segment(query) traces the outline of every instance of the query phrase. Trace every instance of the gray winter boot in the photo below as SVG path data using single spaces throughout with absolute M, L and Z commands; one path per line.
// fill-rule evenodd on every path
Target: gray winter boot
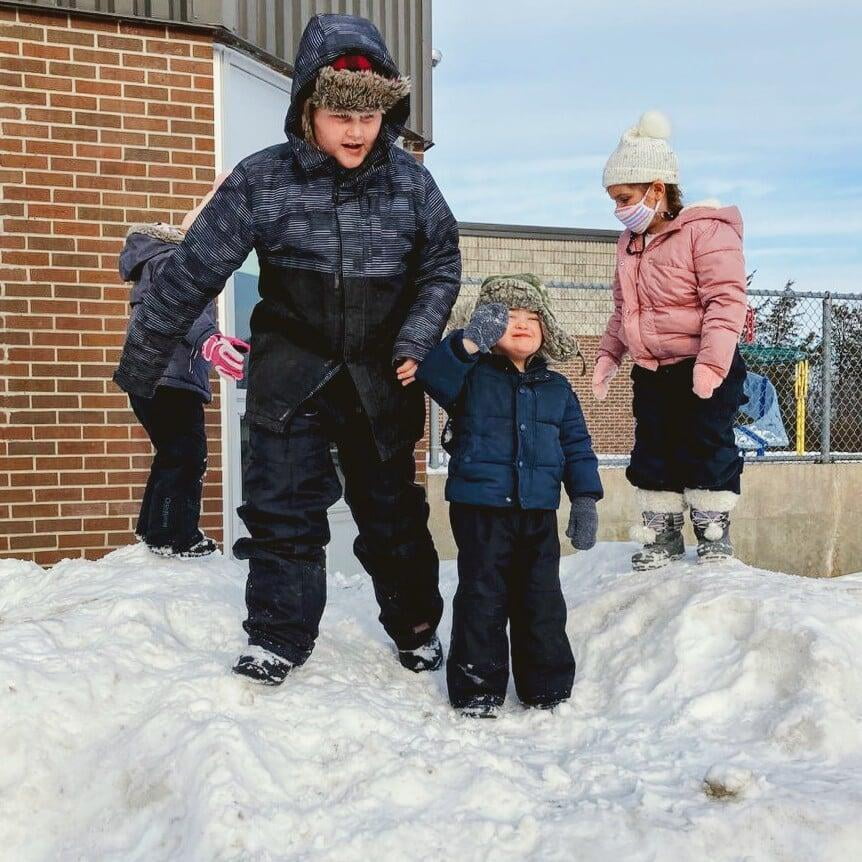
M 730 537 L 730 513 L 734 508 L 739 496 L 731 492 L 719 491 L 691 490 L 687 489 L 685 493 L 686 499 L 691 507 L 691 520 L 698 543 L 697 552 L 699 562 L 718 562 L 734 557 L 734 552 Z
M 644 545 L 643 549 L 632 556 L 632 566 L 635 571 L 646 571 L 662 568 L 671 562 L 682 558 L 685 552 L 682 532 L 685 503 L 682 493 L 661 491 L 648 491 L 637 489 L 637 500 L 642 510 L 643 526 L 633 527 L 630 532 L 632 540 L 640 542 Z

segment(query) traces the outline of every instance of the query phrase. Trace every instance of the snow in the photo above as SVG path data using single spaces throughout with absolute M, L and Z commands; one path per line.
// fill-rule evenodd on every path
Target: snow
M 319 644 L 311 660 L 277 689 L 260 688 L 227 672 L 242 644 L 243 572 L 223 556 L 193 561 L 158 560 L 139 546 L 122 549 L 97 562 L 66 561 L 47 571 L 26 562 L 0 560 L 0 856 L 13 860 L 404 860 L 736 860 L 854 860 L 862 858 L 862 576 L 818 581 L 759 571 L 735 562 L 706 570 L 689 560 L 661 572 L 632 574 L 627 561 L 633 545 L 607 544 L 563 561 L 563 581 L 569 607 L 569 632 L 579 664 L 573 699 L 552 713 L 525 711 L 511 694 L 498 721 L 461 719 L 446 705 L 444 673 L 413 675 L 398 665 L 377 621 L 370 582 L 361 574 L 333 575 Z M 447 604 L 454 588 L 454 565 L 445 563 L 442 582 Z

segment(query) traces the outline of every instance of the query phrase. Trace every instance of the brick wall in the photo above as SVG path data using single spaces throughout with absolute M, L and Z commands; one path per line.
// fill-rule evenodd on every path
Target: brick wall
M 185 30 L 58 14 L 0 8 L 0 327 L 4 363 L 0 367 L 0 554 L 50 563 L 64 557 L 94 556 L 134 540 L 131 532 L 150 461 L 150 444 L 129 410 L 126 397 L 109 381 L 125 334 L 128 291 L 117 275 L 117 258 L 128 223 L 143 221 L 177 222 L 208 189 L 214 175 L 212 46 L 209 37 Z M 217 402 L 207 412 L 210 447 L 202 525 L 212 535 L 221 539 L 221 460 Z

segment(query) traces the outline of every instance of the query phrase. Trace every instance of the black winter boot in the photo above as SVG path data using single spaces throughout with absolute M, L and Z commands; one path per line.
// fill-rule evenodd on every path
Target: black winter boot
M 682 513 L 642 512 L 644 526 L 633 528 L 630 536 L 637 541 L 641 541 L 644 545 L 643 549 L 632 556 L 632 566 L 635 571 L 645 571 L 658 569 L 684 557 L 685 551 L 682 531 L 684 520 Z
M 470 700 L 467 704 L 457 709 L 462 716 L 469 718 L 490 719 L 496 719 L 501 705 L 496 699 L 488 696 L 480 696 Z
M 202 557 L 212 555 L 217 549 L 217 544 L 213 539 L 201 533 L 199 539 L 193 544 L 190 547 L 178 550 L 171 546 L 158 546 L 147 544 L 148 549 L 154 554 L 158 556 L 180 559 L 189 559 Z
M 280 685 L 295 666 L 286 659 L 257 646 L 250 646 L 247 652 L 239 656 L 233 668 L 233 672 L 263 684 L 273 686 Z
M 398 650 L 399 662 L 406 668 L 417 673 L 425 671 L 435 671 L 441 668 L 443 663 L 443 655 L 442 646 L 435 631 L 427 642 L 416 648 L 408 650 Z

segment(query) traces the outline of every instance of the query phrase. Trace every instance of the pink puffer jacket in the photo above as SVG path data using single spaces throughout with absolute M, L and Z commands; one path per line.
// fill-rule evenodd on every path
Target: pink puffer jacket
M 737 207 L 721 207 L 712 201 L 683 208 L 667 230 L 655 236 L 640 255 L 626 252 L 631 235 L 628 230 L 623 233 L 617 244 L 617 266 L 613 289 L 615 308 L 599 346 L 599 355 L 606 355 L 618 364 L 628 350 L 636 364 L 651 370 L 692 357 L 724 378 L 728 372 L 746 316 L 746 280 L 742 246 L 742 219 Z M 643 248 L 641 238 L 634 238 L 638 248 Z

